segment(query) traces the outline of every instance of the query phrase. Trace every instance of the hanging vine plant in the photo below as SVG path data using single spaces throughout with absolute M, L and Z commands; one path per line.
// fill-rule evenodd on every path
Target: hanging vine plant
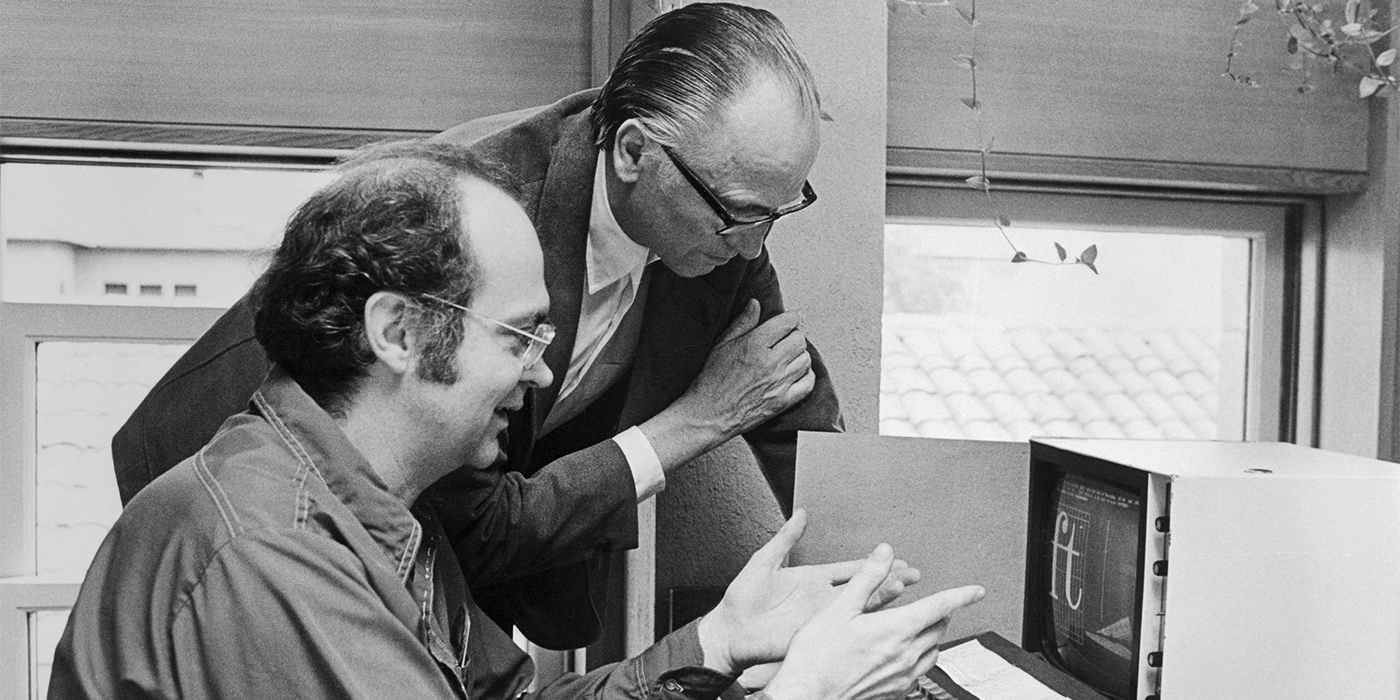
M 1385 94 L 1400 87 L 1400 80 L 1395 76 L 1397 52 L 1393 47 L 1376 52 L 1377 44 L 1396 30 L 1395 26 L 1385 27 L 1380 21 L 1380 11 L 1361 0 L 1346 0 L 1339 12 L 1336 5 L 1329 7 L 1320 2 L 1309 3 L 1298 0 L 1274 0 L 1275 14 L 1285 23 L 1284 50 L 1294 58 L 1289 68 L 1300 72 L 1301 78 L 1297 91 L 1305 94 L 1315 89 L 1314 76 L 1320 67 L 1334 74 L 1347 73 L 1358 75 L 1358 97 L 1365 98 Z M 1235 20 L 1223 77 L 1248 87 L 1260 87 L 1261 83 L 1254 77 L 1237 71 L 1235 61 L 1243 46 L 1240 33 L 1262 9 L 1254 0 L 1243 0 Z
M 976 150 L 979 156 L 979 173 L 965 179 L 967 185 L 984 193 L 992 222 L 1013 253 L 1011 263 L 1037 263 L 1053 265 L 1083 265 L 1096 274 L 1097 245 L 1090 245 L 1072 259 L 1060 243 L 1054 242 L 1057 260 L 1049 260 L 1032 257 L 1014 242 L 1008 230 L 1012 225 L 1011 219 L 1003 212 L 994 194 L 994 185 L 988 174 L 988 156 L 992 151 L 996 135 L 988 135 L 985 125 L 986 106 L 979 96 L 978 69 L 978 31 L 981 24 L 978 15 L 976 0 L 969 0 L 965 8 L 952 0 L 886 0 L 890 14 L 897 14 L 903 8 L 927 19 L 938 8 L 950 8 L 969 29 L 969 52 L 951 57 L 956 64 L 966 70 L 969 77 L 968 93 L 959 100 L 973 115 L 976 134 Z

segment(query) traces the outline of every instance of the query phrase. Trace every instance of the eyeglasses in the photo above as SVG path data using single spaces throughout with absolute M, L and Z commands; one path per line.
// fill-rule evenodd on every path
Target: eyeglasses
M 816 201 L 817 197 L 809 182 L 804 180 L 802 191 L 802 199 L 759 218 L 745 219 L 736 217 L 730 214 L 719 199 L 674 153 L 669 146 L 660 147 L 682 175 L 700 195 L 723 222 L 723 226 L 714 233 L 718 235 L 727 235 L 746 232 L 762 228 L 765 233 L 777 219 L 804 209 Z
M 476 318 L 499 326 L 519 335 L 528 341 L 523 348 L 517 350 L 516 354 L 520 357 L 525 370 L 532 368 L 541 357 L 546 348 L 552 342 L 557 332 L 553 325 L 546 323 L 537 324 L 531 331 L 526 331 L 499 320 L 487 316 L 466 307 L 430 294 L 421 294 L 420 296 L 461 310 Z

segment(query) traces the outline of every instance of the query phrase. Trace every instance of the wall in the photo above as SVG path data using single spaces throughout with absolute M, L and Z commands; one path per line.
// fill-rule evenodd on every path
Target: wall
M 872 433 L 877 431 L 880 339 L 883 274 L 884 166 L 885 79 L 886 11 L 884 3 L 835 0 L 768 0 L 751 4 L 771 10 L 783 20 L 816 74 L 824 107 L 834 120 L 823 125 L 821 154 L 810 179 L 821 198 L 812 209 L 778 225 L 769 243 L 781 278 L 788 307 L 804 312 L 803 328 L 821 351 L 832 373 L 850 431 Z M 743 443 L 733 443 L 697 461 L 671 477 L 658 502 L 656 582 L 660 600 L 672 585 L 726 585 L 752 553 L 781 525 L 781 514 Z
M 461 3 L 450 0 L 372 0 L 352 4 L 318 0 L 290 3 L 249 0 L 221 3 L 12 0 L 0 0 L 0 38 L 6 69 L 0 76 L 0 118 L 137 121 L 169 124 L 437 131 L 475 117 L 548 102 L 589 85 L 591 77 L 591 3 L 572 0 Z
M 1400 154 L 1400 102 L 1395 96 L 1373 102 L 1370 135 L 1370 185 L 1364 193 L 1330 197 L 1327 208 L 1321 387 L 1319 414 L 1319 447 L 1364 456 L 1400 461 L 1400 444 L 1395 406 L 1399 376 L 1396 363 L 1397 321 L 1396 291 L 1400 286 Z
M 1055 178 L 1162 179 L 1245 188 L 1308 189 L 1355 186 L 1366 167 L 1365 143 L 1353 136 L 1366 130 L 1367 110 L 1356 98 L 1355 79 L 1335 80 L 1321 68 L 1308 95 L 1297 94 L 1301 73 L 1288 70 L 1291 59 L 1284 51 L 1287 23 L 1266 4 L 1243 29 L 1235 69 L 1256 79 L 1261 87 L 1252 90 L 1221 77 L 1240 2 L 1181 0 L 1172 3 L 1006 0 L 979 5 L 976 49 L 971 28 L 949 7 L 929 7 L 926 18 L 903 4 L 891 19 L 889 138 L 892 163 L 945 167 L 992 141 L 992 168 Z M 981 133 L 973 113 L 959 101 L 971 95 L 970 72 L 953 61 L 958 54 L 976 54 L 978 99 L 983 105 Z M 1339 14 L 1342 2 L 1326 3 Z

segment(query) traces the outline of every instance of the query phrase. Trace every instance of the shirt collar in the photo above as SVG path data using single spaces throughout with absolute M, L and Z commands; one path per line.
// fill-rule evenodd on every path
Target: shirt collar
M 647 248 L 636 243 L 622 230 L 615 217 L 608 202 L 606 178 L 606 150 L 599 150 L 593 186 L 592 203 L 586 252 L 587 288 L 589 294 L 595 294 L 601 289 L 629 275 L 633 277 L 634 287 L 639 280 L 647 264 L 656 258 Z
M 252 399 L 256 411 L 276 427 L 284 439 L 293 445 L 304 466 L 311 467 L 320 475 L 333 495 L 344 504 L 393 561 L 400 579 L 406 577 L 421 542 L 422 528 L 408 508 L 390 492 L 378 474 L 331 417 L 307 395 L 297 382 L 278 367 L 274 367 Z

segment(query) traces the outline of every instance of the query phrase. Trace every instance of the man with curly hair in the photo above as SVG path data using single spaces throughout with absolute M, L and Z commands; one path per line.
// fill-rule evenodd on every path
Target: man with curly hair
M 511 417 L 501 473 L 462 470 L 432 489 L 454 505 L 442 513 L 459 559 L 473 562 L 470 583 L 493 618 L 549 648 L 575 648 L 599 638 L 611 553 L 637 546 L 637 504 L 665 488 L 667 474 L 737 436 L 746 439 L 784 514 L 791 514 L 797 431 L 836 431 L 843 425 L 837 397 L 822 359 L 799 327 L 799 315 L 785 311 L 778 278 L 764 243 L 777 222 L 817 200 L 808 176 L 819 149 L 820 100 L 811 72 L 778 19 L 764 10 L 722 3 L 699 3 L 660 15 L 627 44 L 605 86 L 566 97 L 550 106 L 471 121 L 436 137 L 503 164 L 539 236 L 557 336 L 542 358 L 559 381 L 528 393 Z M 123 499 L 206 442 L 226 417 L 242 410 L 268 369 L 268 359 L 254 338 L 248 305 L 239 302 L 161 380 L 112 442 Z
M 251 410 L 228 419 L 209 444 L 136 494 L 93 560 L 55 655 L 48 698 L 458 698 L 518 700 L 526 696 L 533 675 L 529 659 L 475 603 L 464 575 L 473 564 L 456 560 L 439 514 L 448 504 L 423 492 L 453 470 L 493 471 L 510 414 L 554 379 L 541 357 L 554 338 L 543 256 L 534 229 L 501 171 L 455 145 L 411 142 L 374 148 L 347 163 L 341 177 L 299 207 L 271 264 L 251 293 L 255 330 L 274 367 L 253 396 Z M 803 531 L 800 513 L 748 563 L 716 610 L 621 664 L 555 680 L 537 693 L 547 699 L 714 700 L 751 664 L 783 661 L 766 690 L 773 700 L 871 700 L 900 696 L 932 665 L 948 614 L 982 596 L 976 586 L 939 593 L 904 607 L 878 611 L 919 574 L 896 564 L 883 544 L 867 560 L 787 569 L 781 562 Z

